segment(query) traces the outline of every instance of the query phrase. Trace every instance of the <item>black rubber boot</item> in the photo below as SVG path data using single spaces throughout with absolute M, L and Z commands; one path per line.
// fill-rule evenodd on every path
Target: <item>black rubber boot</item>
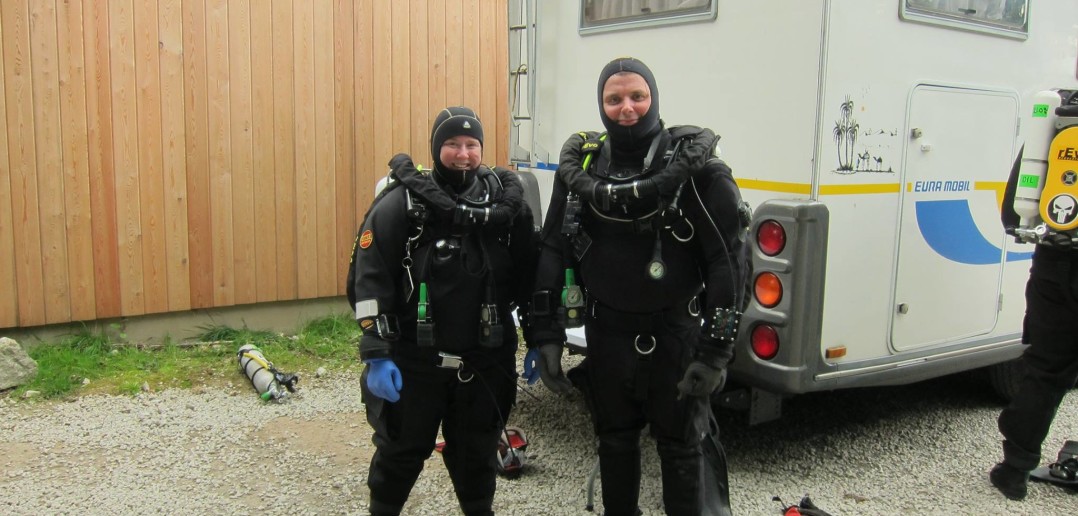
M 1022 500 L 1027 496 L 1028 486 L 1029 472 L 1020 470 L 1005 463 L 999 463 L 992 468 L 989 476 L 991 483 L 1007 498 L 1013 500 Z

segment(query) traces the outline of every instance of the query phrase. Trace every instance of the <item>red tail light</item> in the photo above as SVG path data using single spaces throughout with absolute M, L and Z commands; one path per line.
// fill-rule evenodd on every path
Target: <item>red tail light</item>
M 772 220 L 766 220 L 758 226 L 756 237 L 758 245 L 762 253 L 768 256 L 774 256 L 782 252 L 786 244 L 786 236 L 785 231 L 782 225 L 776 221 Z
M 773 326 L 762 324 L 754 327 L 751 332 L 751 347 L 754 353 L 760 358 L 764 360 L 770 360 L 777 355 L 779 348 L 779 339 L 777 331 Z

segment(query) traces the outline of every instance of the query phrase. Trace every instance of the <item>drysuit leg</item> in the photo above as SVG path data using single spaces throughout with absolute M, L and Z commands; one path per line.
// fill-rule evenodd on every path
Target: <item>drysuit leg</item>
M 657 438 L 657 449 L 661 463 L 664 508 L 667 514 L 676 515 L 700 515 L 703 507 L 703 493 L 701 481 L 704 476 L 704 462 L 700 444 L 684 443 Z
M 1026 372 L 1015 398 L 1001 413 L 998 420 L 999 428 L 1005 439 L 1003 443 L 1004 462 L 1022 471 L 1030 471 L 1039 465 L 1041 458 L 1041 447 L 1063 398 L 1078 377 L 1078 346 L 1070 345 L 1067 353 L 1050 343 L 1035 343 L 1026 350 L 1022 358 L 1026 366 Z
M 602 498 L 606 516 L 636 515 L 640 514 L 638 504 L 641 469 L 640 463 L 639 430 L 627 430 L 599 435 L 599 445 L 598 452 L 600 464 L 600 475 L 602 486 Z
M 637 357 L 633 347 L 633 335 L 610 332 L 590 324 L 586 329 L 588 344 L 588 370 L 586 376 L 588 403 L 591 408 L 595 432 L 599 441 L 598 449 L 603 506 L 607 515 L 637 515 L 640 480 L 640 432 L 646 424 L 640 402 L 633 398 L 635 372 Z
M 512 373 L 494 368 L 486 367 L 474 372 L 475 376 L 469 383 L 459 383 L 454 386 L 449 408 L 442 428 L 446 443 L 442 454 L 462 510 L 468 516 L 493 515 L 492 506 L 496 487 L 497 461 L 497 443 L 515 393 Z
M 1078 328 L 1074 323 L 1078 307 L 1078 253 L 1050 249 L 1039 246 L 1034 255 L 1031 276 L 1026 288 L 1027 309 L 1025 323 L 1024 340 L 1031 343 L 1022 356 L 1026 372 L 1015 398 L 997 419 L 1003 437 L 1004 462 L 1022 471 L 1030 471 L 1038 466 L 1041 458 L 1041 448 L 1062 399 L 1078 378 Z
M 692 326 L 674 328 L 658 337 L 658 344 L 653 355 L 654 366 L 645 410 L 651 433 L 655 440 L 661 464 L 664 506 L 667 514 L 682 515 L 721 514 L 723 502 L 716 498 L 706 496 L 707 492 L 719 489 L 718 485 L 704 485 L 705 479 L 722 478 L 726 476 L 726 471 L 715 471 L 712 475 L 705 474 L 705 467 L 711 468 L 716 466 L 705 459 L 701 442 L 705 438 L 712 438 L 711 417 L 708 397 L 695 397 L 681 396 L 676 387 L 692 357 L 690 344 L 695 335 L 696 328 Z
M 394 404 L 372 395 L 366 387 L 366 370 L 361 379 L 363 400 L 366 407 L 367 418 L 374 431 L 373 441 L 377 448 L 370 465 L 367 484 L 370 490 L 370 511 L 372 515 L 394 515 L 400 513 L 427 459 L 433 450 L 439 424 L 444 414 L 445 400 L 445 389 L 421 375 L 401 366 L 403 388 L 400 393 L 401 398 Z

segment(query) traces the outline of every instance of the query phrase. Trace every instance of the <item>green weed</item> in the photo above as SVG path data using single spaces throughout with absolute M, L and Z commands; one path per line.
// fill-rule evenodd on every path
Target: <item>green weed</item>
M 27 390 L 38 391 L 42 399 L 62 399 L 92 393 L 133 395 L 147 389 L 190 388 L 243 384 L 248 380 L 239 370 L 237 352 L 243 344 L 255 344 L 279 371 L 310 374 L 321 366 L 330 371 L 345 369 L 358 363 L 356 347 L 360 333 L 350 313 L 321 317 L 308 322 L 296 336 L 288 336 L 267 331 L 221 326 L 203 327 L 194 342 L 177 343 L 166 337 L 163 346 L 144 348 L 115 340 L 105 332 L 92 332 L 86 329 L 55 342 L 37 343 L 27 353 L 38 363 L 38 374 L 34 380 L 11 391 L 9 396 L 20 399 Z

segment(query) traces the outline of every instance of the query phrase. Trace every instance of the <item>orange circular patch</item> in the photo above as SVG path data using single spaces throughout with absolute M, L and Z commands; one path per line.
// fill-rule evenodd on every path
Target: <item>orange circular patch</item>
M 364 249 L 368 248 L 372 244 L 373 240 L 373 234 L 371 230 L 365 230 L 361 235 L 359 242 L 360 247 Z

